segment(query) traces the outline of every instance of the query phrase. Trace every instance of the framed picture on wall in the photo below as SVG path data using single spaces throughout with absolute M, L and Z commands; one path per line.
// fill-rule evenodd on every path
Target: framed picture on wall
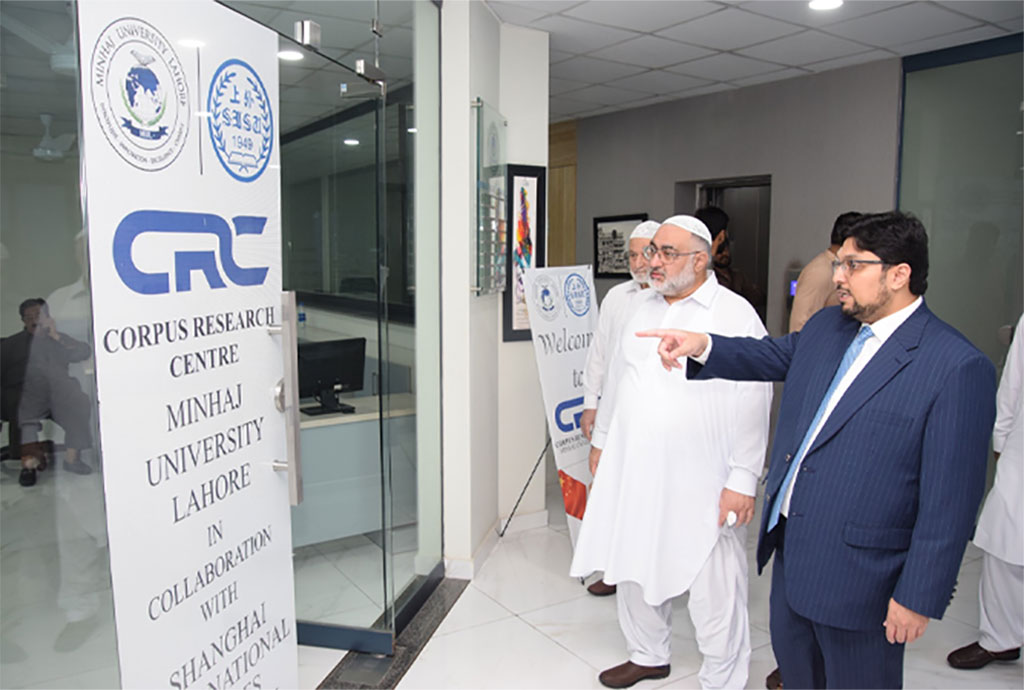
M 503 342 L 531 340 L 523 274 L 526 268 L 544 267 L 546 207 L 546 169 L 542 167 L 508 164 L 507 169 L 506 194 L 506 226 L 508 230 L 506 284 L 503 303 Z
M 594 218 L 594 278 L 618 278 L 629 277 L 629 263 L 627 255 L 629 236 L 638 224 L 649 219 L 647 213 Z

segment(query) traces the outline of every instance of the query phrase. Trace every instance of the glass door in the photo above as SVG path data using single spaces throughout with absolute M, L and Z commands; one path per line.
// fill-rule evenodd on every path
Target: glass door
M 291 2 L 285 10 L 252 2 L 225 2 L 281 34 L 282 232 L 285 289 L 296 290 L 300 306 L 299 367 L 304 407 L 330 407 L 319 414 L 302 414 L 301 431 L 304 501 L 292 511 L 297 613 L 301 643 L 390 654 L 393 640 L 443 575 L 441 540 L 439 238 L 439 11 L 433 3 L 398 0 L 386 3 L 356 0 L 347 3 Z M 322 46 L 316 51 L 289 40 L 295 21 L 309 19 L 322 25 Z M 363 77 L 355 70 L 358 60 L 385 73 L 386 86 Z

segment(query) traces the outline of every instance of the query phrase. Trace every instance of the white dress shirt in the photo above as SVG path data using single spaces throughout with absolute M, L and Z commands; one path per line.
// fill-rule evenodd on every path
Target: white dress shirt
M 627 306 L 634 295 L 644 289 L 638 281 L 632 279 L 611 287 L 600 305 L 597 331 L 589 347 L 583 376 L 584 402 L 584 409 L 597 409 L 598 401 L 602 394 L 608 367 L 614 354 L 614 348 L 628 312 Z
M 889 338 L 924 301 L 919 296 L 913 303 L 869 325 L 873 335 L 865 341 L 862 349 L 829 399 L 824 413 L 805 447 L 809 449 L 847 389 Z M 797 464 L 797 469 L 784 497 L 780 513 L 787 517 L 794 487 L 800 475 L 800 466 L 804 460 L 804 456 L 794 459 Z

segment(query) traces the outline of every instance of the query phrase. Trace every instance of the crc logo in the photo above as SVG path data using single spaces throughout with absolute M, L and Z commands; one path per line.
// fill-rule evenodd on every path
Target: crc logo
M 567 433 L 580 428 L 580 421 L 583 409 L 580 409 L 571 415 L 571 421 L 566 421 L 565 416 L 568 411 L 574 408 L 582 408 L 584 401 L 584 397 L 578 397 L 561 402 L 556 406 L 554 415 L 556 426 L 563 432 Z
M 167 272 L 146 273 L 137 267 L 132 257 L 132 245 L 138 237 L 147 233 L 193 234 L 211 234 L 217 237 L 219 252 L 182 250 L 174 252 L 175 292 L 186 292 L 192 289 L 192 272 L 197 271 L 202 273 L 209 287 L 214 289 L 227 287 L 218 267 L 218 252 L 220 268 L 231 283 L 241 286 L 262 285 L 269 267 L 240 267 L 235 262 L 232 250 L 233 236 L 262 234 L 267 218 L 251 216 L 236 216 L 231 219 L 234 226 L 234 233 L 224 219 L 214 214 L 167 211 L 142 210 L 131 213 L 122 220 L 115 232 L 113 242 L 113 258 L 117 273 L 126 286 L 137 293 L 150 295 L 170 292 L 170 278 Z

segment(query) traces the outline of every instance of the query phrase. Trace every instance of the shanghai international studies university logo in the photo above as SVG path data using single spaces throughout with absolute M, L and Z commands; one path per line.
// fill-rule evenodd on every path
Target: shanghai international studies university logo
M 559 309 L 559 299 L 557 283 L 548 276 L 544 275 L 540 275 L 533 281 L 533 302 L 536 307 L 540 316 L 546 320 L 551 321 L 558 317 Z
M 175 160 L 187 141 L 190 120 L 189 90 L 183 66 L 171 43 L 153 26 L 138 18 L 120 18 L 106 27 L 93 48 L 89 74 L 94 111 L 101 129 L 114 150 L 128 163 L 142 171 L 156 171 L 166 168 Z
M 564 285 L 564 291 L 567 308 L 574 314 L 579 317 L 585 316 L 589 311 L 591 303 L 591 292 L 589 287 L 583 277 L 576 273 L 571 273 L 566 279 Z
M 273 121 L 270 100 L 262 81 L 250 65 L 239 59 L 226 60 L 217 70 L 210 85 L 208 103 L 210 136 L 219 160 L 226 171 L 237 180 L 244 182 L 254 181 L 263 173 L 270 159 L 273 146 Z

